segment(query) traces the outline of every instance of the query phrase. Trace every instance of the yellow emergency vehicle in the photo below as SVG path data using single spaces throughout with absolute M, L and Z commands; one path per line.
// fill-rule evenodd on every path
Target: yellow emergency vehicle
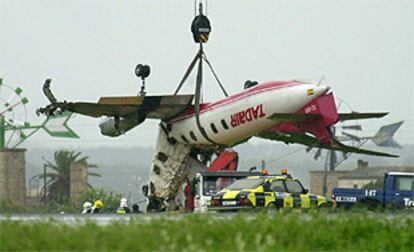
M 214 195 L 211 200 L 211 206 L 209 210 L 235 210 L 240 209 L 263 208 L 279 209 L 284 208 L 299 208 L 303 209 L 316 208 L 332 208 L 336 205 L 334 201 L 329 198 L 322 196 L 309 194 L 308 190 L 304 188 L 299 180 L 293 178 L 287 174 L 281 175 L 252 176 L 238 180 L 226 188 L 225 188 Z

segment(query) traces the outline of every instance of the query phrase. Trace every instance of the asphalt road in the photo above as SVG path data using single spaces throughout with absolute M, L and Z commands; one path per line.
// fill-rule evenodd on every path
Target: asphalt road
M 130 220 L 149 221 L 161 218 L 168 220 L 179 220 L 186 216 L 193 214 L 191 213 L 183 213 L 149 213 L 120 215 L 116 214 L 97 214 L 93 215 L 89 214 L 84 215 L 78 214 L 32 214 L 26 215 L 27 214 L 16 215 L 6 215 L 0 214 L 0 221 L 9 220 L 27 222 L 52 221 L 51 222 L 79 225 L 89 222 L 94 222 L 100 225 L 107 225 L 113 222 L 129 222 Z M 385 220 L 400 217 L 414 219 L 414 215 L 412 211 L 408 212 L 402 212 L 380 213 L 370 212 L 369 211 L 368 216 Z M 236 216 L 238 213 L 210 213 L 208 214 L 211 218 L 220 219 L 230 219 Z M 326 213 L 326 218 L 333 219 L 337 218 L 339 214 L 344 215 L 348 213 L 345 212 L 341 213 Z M 303 213 L 300 215 L 304 221 L 312 219 L 312 214 Z M 245 213 L 244 218 L 255 217 L 257 213 Z M 359 214 L 354 212 L 349 212 L 352 214 Z M 269 214 L 270 219 L 272 214 Z

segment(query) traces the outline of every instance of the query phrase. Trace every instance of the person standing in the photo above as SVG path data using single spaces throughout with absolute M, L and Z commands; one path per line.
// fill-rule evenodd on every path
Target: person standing
M 103 206 L 103 202 L 100 200 L 96 200 L 94 203 L 94 204 L 91 210 L 91 214 L 95 214 L 100 212 Z
M 92 206 L 93 206 L 91 202 L 87 201 L 83 204 L 83 207 L 82 214 L 88 214 L 88 213 L 90 214 L 92 210 Z
M 193 183 L 188 179 L 187 178 L 187 183 L 184 189 L 185 197 L 185 205 L 186 211 L 191 212 L 195 211 L 194 210 L 194 192 Z
M 126 214 L 130 213 L 130 209 L 129 209 L 127 204 L 127 200 L 126 198 L 122 198 L 120 201 L 120 205 L 118 209 L 117 210 L 117 214 Z

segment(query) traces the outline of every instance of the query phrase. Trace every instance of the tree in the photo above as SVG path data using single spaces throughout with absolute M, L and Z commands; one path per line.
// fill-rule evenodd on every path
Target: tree
M 384 184 L 384 179 L 382 178 L 377 179 L 376 181 L 372 182 L 372 181 L 362 187 L 364 189 L 379 189 L 383 188 Z
M 119 206 L 120 201 L 122 197 L 122 195 L 114 191 L 112 191 L 102 188 L 98 188 L 100 189 L 91 189 L 86 192 L 82 197 L 82 202 L 90 201 L 92 204 L 97 200 L 101 200 L 104 204 L 103 208 L 100 212 L 107 213 L 112 213 L 116 212 L 116 211 Z
M 82 152 L 78 152 L 66 150 L 61 150 L 54 153 L 54 163 L 49 161 L 44 158 L 46 168 L 46 174 L 39 174 L 34 177 L 40 180 L 46 178 L 47 182 L 44 186 L 43 190 L 47 189 L 47 201 L 54 201 L 58 203 L 66 203 L 69 198 L 70 194 L 70 184 L 71 166 L 73 162 L 86 162 L 89 158 L 88 156 L 80 157 Z M 100 174 L 92 172 L 89 172 L 89 168 L 97 168 L 97 166 L 92 164 L 88 164 L 88 176 L 100 177 Z M 91 188 L 93 187 L 89 184 L 87 185 Z

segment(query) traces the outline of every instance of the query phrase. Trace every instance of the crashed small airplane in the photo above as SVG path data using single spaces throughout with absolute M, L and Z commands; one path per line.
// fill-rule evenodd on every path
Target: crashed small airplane
M 206 61 L 211 70 L 215 74 L 204 53 L 202 44 L 207 42 L 210 29 L 209 21 L 202 13 L 202 7 L 200 3 L 200 14 L 193 20 L 192 29 L 194 39 L 200 48 L 174 95 L 153 96 L 145 94 L 145 78 L 149 76 L 150 70 L 148 65 L 137 65 L 136 74 L 143 82 L 140 94 L 136 96 L 118 97 L 102 97 L 97 103 L 79 102 L 59 102 L 50 91 L 50 79 L 46 80 L 43 90 L 50 102 L 48 106 L 39 109 L 38 113 L 50 116 L 67 111 L 98 118 L 107 117 L 99 126 L 103 135 L 114 137 L 121 135 L 142 123 L 147 119 L 160 119 L 158 138 L 150 174 L 150 182 L 146 192 L 149 200 L 148 210 L 174 209 L 176 196 L 182 183 L 188 178 L 189 168 L 194 166 L 194 156 L 200 161 L 208 160 L 212 153 L 217 152 L 244 142 L 253 137 L 257 137 L 289 143 L 295 143 L 317 148 L 322 148 L 344 152 L 387 157 L 398 157 L 391 154 L 368 150 L 345 145 L 334 138 L 330 128 L 339 121 L 374 118 L 381 118 L 388 113 L 338 113 L 334 98 L 328 86 L 303 82 L 294 80 L 265 82 L 260 84 L 250 81 L 246 82 L 244 91 L 228 96 L 221 84 L 215 76 L 226 97 L 215 102 L 201 103 L 202 62 Z M 198 61 L 198 66 L 195 95 L 177 95 L 178 91 Z
M 333 94 L 329 92 L 329 87 L 294 81 L 275 81 L 254 85 L 238 93 L 214 102 L 200 104 L 199 116 L 197 118 L 192 95 L 142 96 L 114 97 L 103 97 L 96 103 L 74 102 L 58 102 L 51 93 L 49 89 L 50 80 L 47 80 L 43 88 L 52 104 L 37 111 L 48 116 L 67 111 L 93 117 L 108 117 L 99 126 L 103 135 L 114 137 L 124 134 L 129 130 L 142 123 L 147 119 L 157 119 L 161 120 L 157 144 L 152 166 L 148 195 L 159 203 L 173 199 L 177 190 L 186 173 L 186 164 L 192 150 L 215 150 L 233 146 L 246 141 L 252 137 L 256 137 L 280 141 L 287 143 L 296 143 L 314 147 L 341 151 L 345 153 L 357 153 L 377 156 L 396 157 L 395 155 L 358 148 L 342 144 L 333 137 L 330 131 L 330 127 L 339 121 L 358 119 L 379 118 L 384 116 L 388 113 L 337 113 Z

